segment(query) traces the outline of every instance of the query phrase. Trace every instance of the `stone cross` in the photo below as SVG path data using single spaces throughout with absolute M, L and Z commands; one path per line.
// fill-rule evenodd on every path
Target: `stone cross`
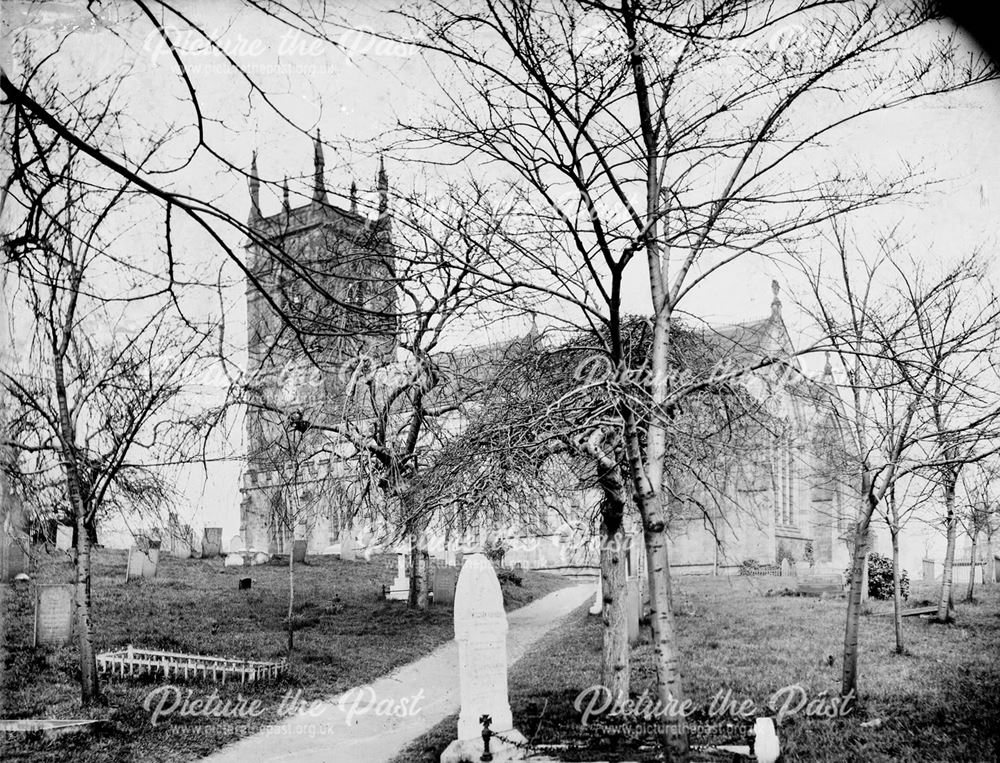
M 495 756 L 502 751 L 504 760 L 517 759 L 520 750 L 509 742 L 523 743 L 525 738 L 514 729 L 508 694 L 508 668 L 506 639 L 508 627 L 500 586 L 493 566 L 485 556 L 477 553 L 468 558 L 462 568 L 456 588 L 454 611 L 455 637 L 458 644 L 459 678 L 461 706 L 458 722 L 457 738 L 442 754 L 441 763 L 450 763 L 463 760 L 479 760 L 484 748 L 482 716 L 490 716 L 492 731 L 503 736 L 491 742 L 491 751 Z
M 407 600 L 409 597 L 409 578 L 406 573 L 406 555 L 401 552 L 397 552 L 397 574 L 386 597 L 391 600 Z

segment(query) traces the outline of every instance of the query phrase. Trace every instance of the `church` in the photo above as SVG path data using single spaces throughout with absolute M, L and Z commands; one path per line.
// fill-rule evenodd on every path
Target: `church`
M 342 207 L 332 202 L 325 184 L 323 148 L 316 134 L 311 199 L 293 207 L 285 181 L 281 210 L 266 217 L 261 213 L 256 155 L 251 166 L 247 293 L 248 392 L 245 422 L 246 463 L 241 482 L 241 533 L 247 546 L 283 553 L 294 539 L 305 539 L 310 554 L 334 553 L 348 535 L 363 545 L 380 535 L 359 510 L 363 486 L 346 458 L 316 446 L 308 432 L 309 424 L 350 416 L 345 367 L 358 354 L 384 357 L 395 352 L 392 221 L 387 173 L 380 160 L 375 186 L 378 202 L 371 217 L 359 210 L 357 186 L 352 183 Z M 731 367 L 756 365 L 764 357 L 778 361 L 742 376 L 739 382 L 776 424 L 758 427 L 744 444 L 708 465 L 711 475 L 681 476 L 671 490 L 677 498 L 669 520 L 671 566 L 680 574 L 734 574 L 742 568 L 788 563 L 825 572 L 842 572 L 849 560 L 851 489 L 842 483 L 844 442 L 829 362 L 821 379 L 811 379 L 803 372 L 782 316 L 778 285 L 774 282 L 771 312 L 760 320 L 703 329 L 705 346 Z M 554 498 L 550 516 L 509 534 L 506 563 L 537 567 L 592 567 L 597 560 L 593 516 L 597 498 L 590 490 Z M 302 423 L 297 437 L 295 415 Z

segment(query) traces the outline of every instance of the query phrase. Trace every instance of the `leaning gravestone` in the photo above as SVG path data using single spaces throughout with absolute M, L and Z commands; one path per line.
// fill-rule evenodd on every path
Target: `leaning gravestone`
M 454 618 L 458 654 L 461 707 L 459 716 L 457 737 L 441 755 L 441 763 L 458 763 L 481 760 L 484 749 L 482 716 L 489 716 L 491 731 L 502 735 L 504 739 L 494 738 L 489 741 L 493 761 L 523 760 L 525 739 L 514 727 L 508 698 L 506 637 L 508 629 L 500 585 L 492 565 L 483 554 L 473 554 L 465 561 L 456 586 Z
M 222 528 L 214 527 L 205 527 L 202 545 L 202 558 L 213 558 L 220 555 L 222 547 Z
M 157 572 L 160 549 L 158 540 L 142 543 L 138 543 L 130 549 L 127 563 L 126 582 L 139 578 L 154 579 Z M 144 552 L 143 546 L 147 547 Z
M 57 525 L 56 530 L 56 548 L 62 551 L 66 551 L 70 550 L 72 546 L 73 528 L 65 525 Z
M 73 633 L 73 604 L 74 586 L 70 584 L 55 584 L 51 585 L 39 585 L 36 593 L 34 627 L 34 646 L 42 645 L 60 647 L 69 643 Z

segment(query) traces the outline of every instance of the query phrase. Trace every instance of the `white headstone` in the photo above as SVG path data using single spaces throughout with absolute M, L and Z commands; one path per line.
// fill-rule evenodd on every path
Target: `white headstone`
M 397 574 L 387 594 L 387 598 L 391 600 L 407 600 L 409 596 L 410 581 L 406 573 L 406 558 L 405 554 L 401 552 L 397 554 Z
M 225 556 L 224 567 L 235 567 L 244 566 L 245 562 L 243 555 L 240 553 L 231 552 Z
M 602 576 L 599 569 L 596 577 L 594 601 L 588 612 L 592 615 L 600 615 L 603 611 L 603 597 Z
M 781 560 L 780 571 L 781 576 L 787 576 L 791 574 L 790 564 L 787 558 L 784 558 Z
M 508 627 L 500 586 L 492 565 L 483 554 L 474 554 L 464 564 L 457 583 L 454 610 L 455 633 L 458 644 L 461 709 L 459 714 L 457 740 L 450 745 L 441 758 L 442 763 L 466 759 L 479 760 L 483 749 L 481 717 L 485 715 L 491 718 L 490 729 L 517 743 L 525 740 L 514 728 L 508 696 L 508 669 L 506 639 Z M 518 750 L 502 740 L 494 738 L 491 742 L 491 752 L 495 755 L 503 749 L 503 760 L 510 760 Z
M 64 551 L 70 550 L 72 546 L 73 528 L 65 525 L 57 525 L 56 532 L 56 549 Z
M 241 535 L 236 535 L 229 541 L 228 552 L 231 553 L 240 554 L 246 550 L 245 542 Z
M 343 536 L 341 540 L 341 545 L 340 556 L 342 560 L 349 561 L 356 561 L 357 546 L 352 531 L 347 531 Z

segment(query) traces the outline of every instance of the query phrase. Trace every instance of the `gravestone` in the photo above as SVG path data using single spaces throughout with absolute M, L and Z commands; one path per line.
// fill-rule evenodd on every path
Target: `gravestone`
M 228 548 L 228 552 L 231 553 L 239 554 L 243 553 L 246 549 L 244 541 L 241 535 L 235 535 L 230 541 Z
M 35 602 L 34 635 L 34 646 L 42 645 L 59 647 L 64 646 L 71 641 L 73 633 L 73 608 L 74 586 L 70 584 L 53 584 L 37 586 Z
M 252 583 L 252 578 L 240 578 L 238 586 L 238 590 L 250 590 Z
M 8 582 L 14 579 L 19 575 L 27 573 L 29 566 L 29 558 L 24 546 L 26 541 L 14 538 L 8 540 L 2 558 L 2 569 L 0 569 L 0 582 Z
M 639 582 L 637 578 L 631 578 L 626 580 L 626 607 L 628 638 L 629 644 L 634 645 L 639 641 L 640 635 L 640 605 Z
M 73 528 L 65 525 L 56 525 L 56 549 L 63 551 L 67 551 L 72 548 Z
M 307 540 L 302 539 L 300 540 L 294 540 L 292 546 L 292 555 L 294 564 L 300 564 L 305 563 L 307 546 Z
M 232 552 L 226 555 L 224 563 L 224 567 L 240 567 L 245 565 L 245 560 L 243 554 Z
M 462 568 L 456 588 L 454 622 L 458 653 L 461 708 L 458 721 L 457 737 L 440 756 L 441 763 L 457 763 L 481 760 L 484 750 L 482 716 L 490 716 L 490 730 L 503 735 L 506 739 L 491 738 L 490 750 L 494 761 L 524 760 L 526 751 L 514 744 L 525 744 L 526 740 L 514 727 L 508 698 L 507 655 L 506 639 L 508 626 L 498 579 L 492 565 L 483 554 L 472 554 Z
M 924 559 L 922 563 L 922 574 L 923 580 L 929 581 L 933 581 L 935 576 L 934 573 L 934 560 L 928 559 Z
M 406 568 L 406 561 L 407 555 L 402 553 L 397 553 L 397 575 L 385 597 L 391 600 L 407 600 L 409 596 L 409 591 L 410 583 Z
M 455 600 L 455 594 L 459 572 L 456 568 L 447 566 L 438 566 L 434 572 L 434 604 L 453 604 Z
M 782 577 L 788 577 L 791 573 L 791 568 L 789 562 L 787 558 L 782 558 L 780 568 L 780 573 Z
M 340 559 L 347 561 L 356 561 L 357 548 L 352 531 L 347 531 L 343 536 L 341 540 L 340 553 Z
M 590 615 L 598 615 L 603 613 L 603 595 L 602 576 L 600 571 L 598 568 L 595 584 L 595 592 L 594 601 L 589 610 Z
M 202 558 L 213 558 L 220 555 L 222 547 L 222 528 L 214 527 L 206 527 L 204 530 L 204 535 L 202 543 Z
M 158 540 L 133 546 L 129 551 L 125 581 L 128 581 L 141 578 L 152 579 L 156 578 L 160 550 Z M 147 546 L 147 550 L 143 552 L 141 545 Z
M 192 554 L 192 547 L 190 541 L 185 538 L 174 538 L 170 553 L 174 558 L 183 559 L 191 558 Z

